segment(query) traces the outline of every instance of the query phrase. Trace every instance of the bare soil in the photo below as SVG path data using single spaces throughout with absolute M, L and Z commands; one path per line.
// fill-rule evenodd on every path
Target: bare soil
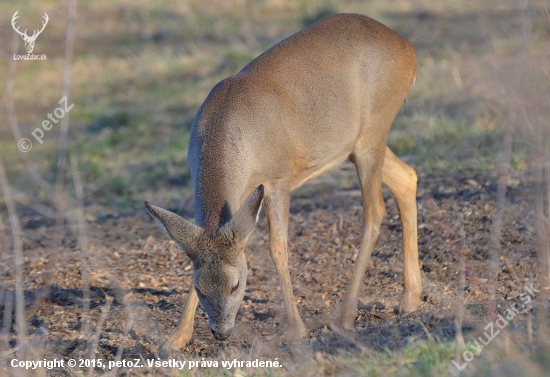
M 419 246 L 423 285 L 422 302 L 417 312 L 398 319 L 396 312 L 403 289 L 403 262 L 401 225 L 395 199 L 385 190 L 386 212 L 378 245 L 372 256 L 372 263 L 365 277 L 353 331 L 334 332 L 327 326 L 334 316 L 348 283 L 361 240 L 362 223 L 360 190 L 357 185 L 344 188 L 311 185 L 309 192 L 293 196 L 289 227 L 290 271 L 298 307 L 309 332 L 299 347 L 304 352 L 326 355 L 365 350 L 401 349 L 408 341 L 431 336 L 442 341 L 455 339 L 454 321 L 459 290 L 459 251 L 463 251 L 466 259 L 465 314 L 464 330 L 474 332 L 475 325 L 487 318 L 490 308 L 486 301 L 492 280 L 489 264 L 491 248 L 495 248 L 498 278 L 494 286 L 499 310 L 520 297 L 524 286 L 534 281 L 537 275 L 536 242 L 528 185 L 512 181 L 514 186 L 508 188 L 503 216 L 502 240 L 498 248 L 491 240 L 492 221 L 495 214 L 496 185 L 485 174 L 468 176 L 430 176 L 419 179 L 418 202 Z M 112 361 L 120 351 L 122 358 L 137 357 L 150 358 L 159 356 L 159 349 L 177 326 L 192 277 L 192 267 L 189 260 L 149 217 L 144 211 L 128 218 L 110 214 L 88 218 L 88 226 L 91 299 L 91 333 L 95 333 L 102 309 L 107 311 L 98 341 L 96 357 Z M 30 230 L 28 221 L 24 236 L 25 273 L 24 278 L 26 306 L 34 309 L 27 332 L 32 343 L 44 345 L 40 357 L 73 358 L 89 356 L 89 338 L 83 334 L 82 254 L 75 231 L 65 234 L 50 277 L 46 277 L 49 255 L 56 233 L 54 227 L 40 226 Z M 180 357 L 218 357 L 230 355 L 291 357 L 296 346 L 288 343 L 285 337 L 285 314 L 277 276 L 270 258 L 267 223 L 263 216 L 246 249 L 249 271 L 246 295 L 238 313 L 233 337 L 225 342 L 214 341 L 207 325 L 207 317 L 199 305 L 195 319 L 195 330 L 192 340 L 181 352 Z M 5 323 L 9 296 L 13 296 L 13 271 L 3 268 L 3 284 L 0 288 L 0 323 Z M 193 203 L 187 201 L 170 205 L 182 215 L 190 217 Z M 43 303 L 36 302 L 45 279 L 52 284 Z M 441 210 L 442 217 L 438 217 L 433 204 Z M 12 264 L 5 256 L 5 266 Z

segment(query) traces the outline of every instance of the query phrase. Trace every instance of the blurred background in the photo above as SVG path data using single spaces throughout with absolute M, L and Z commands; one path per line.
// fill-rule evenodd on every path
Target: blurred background
M 421 182 L 433 182 L 427 192 L 455 192 L 460 182 L 489 189 L 488 200 L 478 203 L 479 208 L 502 209 L 511 201 L 506 191 L 520 186 L 517 202 L 524 202 L 528 228 L 519 228 L 497 213 L 486 226 L 486 237 L 497 244 L 509 228 L 528 233 L 530 238 L 517 244 L 530 244 L 534 269 L 541 267 L 541 279 L 548 279 L 548 200 L 550 112 L 550 4 L 549 0 L 455 1 L 410 0 L 379 1 L 375 0 L 297 0 L 71 1 L 4 1 L 0 6 L 0 82 L 6 83 L 0 114 L 0 173 L 3 195 L 0 199 L 1 291 L 14 292 L 23 301 L 12 317 L 21 326 L 32 319 L 31 311 L 41 307 L 50 290 L 39 291 L 45 280 L 30 276 L 31 264 L 54 272 L 57 255 L 67 248 L 88 253 L 94 237 L 89 228 L 127 216 L 137 220 L 127 226 L 139 245 L 126 244 L 128 250 L 150 247 L 155 237 L 164 240 L 143 215 L 143 200 L 149 200 L 192 218 L 192 190 L 186 156 L 190 129 L 195 113 L 217 81 L 236 73 L 265 49 L 328 14 L 346 12 L 366 14 L 390 27 L 413 42 L 418 60 L 416 82 L 394 123 L 387 142 L 394 152 L 417 170 Z M 347 163 L 298 190 L 293 197 L 306 208 L 323 207 L 323 193 L 358 189 L 353 168 Z M 50 21 L 36 40 L 33 54 L 46 54 L 47 61 L 14 61 L 13 54 L 25 54 L 25 42 L 11 27 L 12 16 L 18 10 L 20 31 L 38 29 L 46 12 Z M 30 134 L 57 108 L 63 95 L 74 108 L 38 141 Z M 91 267 L 76 271 L 84 309 L 90 311 L 88 284 L 101 286 L 101 273 Z M 3 315 L 4 353 L 23 341 L 10 333 L 10 319 Z M 500 253 L 487 251 L 487 264 L 479 267 L 497 275 Z M 26 137 L 33 143 L 30 151 L 21 153 L 17 141 Z M 165 287 L 169 284 L 134 281 L 135 287 Z M 178 248 L 167 240 L 159 249 L 175 254 Z M 40 236 L 60 234 L 41 245 Z M 490 299 L 500 292 L 496 287 L 487 289 Z M 93 322 L 96 326 L 101 314 L 98 306 Z M 187 287 L 175 287 L 183 293 Z M 105 294 L 98 302 L 105 304 Z

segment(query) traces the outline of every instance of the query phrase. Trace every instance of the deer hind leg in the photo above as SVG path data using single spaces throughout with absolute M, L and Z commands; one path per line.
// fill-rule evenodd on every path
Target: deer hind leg
M 166 343 L 162 346 L 162 351 L 167 352 L 185 347 L 192 337 L 194 324 L 194 318 L 198 302 L 198 297 L 193 282 L 191 282 L 191 286 L 184 307 L 183 313 L 178 327 Z
M 350 158 L 355 163 L 361 186 L 363 199 L 363 207 L 364 225 L 362 241 L 359 253 L 353 273 L 338 314 L 335 321 L 335 325 L 340 328 L 348 329 L 352 326 L 356 313 L 359 290 L 372 252 L 377 243 L 382 219 L 385 213 L 385 206 L 382 194 L 382 168 L 384 157 L 384 149 L 379 147 L 362 149 L 359 145 L 359 151 L 355 151 Z
M 265 209 L 269 227 L 270 237 L 270 246 L 271 256 L 277 271 L 282 291 L 289 328 L 288 327 L 288 339 L 300 339 L 306 334 L 307 330 L 299 314 L 294 297 L 291 282 L 288 266 L 288 255 L 287 244 L 290 197 L 290 190 L 288 185 L 280 183 L 272 185 L 265 185 L 266 190 L 263 202 Z
M 418 257 L 417 226 L 417 212 L 416 199 L 417 177 L 416 173 L 413 168 L 402 161 L 386 146 L 386 151 L 383 170 L 383 182 L 389 189 L 395 197 L 399 208 L 402 225 L 403 235 L 404 259 L 404 293 L 399 308 L 400 315 L 415 311 L 418 307 L 422 290 L 421 278 Z

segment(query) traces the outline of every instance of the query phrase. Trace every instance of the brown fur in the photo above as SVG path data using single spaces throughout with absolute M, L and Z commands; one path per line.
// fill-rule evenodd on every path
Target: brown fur
M 194 287 L 198 288 L 198 296 L 209 316 L 210 325 L 216 338 L 225 339 L 231 332 L 237 310 L 244 293 L 246 278 L 245 244 L 263 199 L 270 230 L 271 254 L 281 283 L 291 337 L 300 338 L 307 332 L 299 315 L 293 295 L 287 263 L 287 231 L 291 191 L 346 159 L 355 162 L 363 193 L 365 226 L 359 257 L 334 326 L 350 328 L 355 317 L 359 287 L 372 251 L 376 244 L 385 210 L 381 188 L 382 183 L 386 184 L 395 196 L 402 216 L 405 258 L 405 289 L 400 308 L 401 313 L 414 311 L 419 303 L 421 288 L 416 232 L 416 176 L 414 170 L 397 158 L 386 146 L 387 135 L 394 117 L 403 103 L 415 77 L 416 59 L 412 45 L 387 27 L 365 16 L 352 14 L 330 15 L 272 47 L 250 63 L 237 74 L 222 81 L 215 86 L 197 114 L 191 133 L 188 156 L 195 193 L 195 226 L 182 219 L 177 221 L 160 208 L 148 205 L 149 209 L 193 260 L 195 269 L 194 281 L 181 323 L 164 348 L 182 348 L 191 337 L 193 323 L 191 313 L 197 305 Z M 219 242 L 220 234 L 224 234 L 224 243 Z

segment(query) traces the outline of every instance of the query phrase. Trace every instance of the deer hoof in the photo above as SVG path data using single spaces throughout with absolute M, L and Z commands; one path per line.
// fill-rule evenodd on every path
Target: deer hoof
M 411 313 L 417 310 L 418 307 L 420 302 L 420 293 L 418 294 L 404 294 L 404 295 L 401 301 L 398 312 L 400 316 Z
M 188 333 L 181 334 L 176 331 L 168 340 L 164 343 L 159 352 L 167 356 L 172 355 L 180 349 L 184 348 L 191 339 L 193 333 L 187 334 Z
M 296 341 L 302 339 L 307 333 L 308 332 L 306 327 L 301 320 L 299 322 L 295 324 L 291 324 L 288 328 L 287 337 L 288 340 L 292 341 Z
M 169 341 L 166 341 L 159 350 L 158 355 L 161 359 L 170 359 L 175 357 L 178 349 L 172 347 L 169 343 Z
M 352 328 L 355 318 L 355 312 L 351 315 L 344 313 L 340 313 L 337 317 L 331 324 L 331 329 L 339 329 L 348 330 Z

